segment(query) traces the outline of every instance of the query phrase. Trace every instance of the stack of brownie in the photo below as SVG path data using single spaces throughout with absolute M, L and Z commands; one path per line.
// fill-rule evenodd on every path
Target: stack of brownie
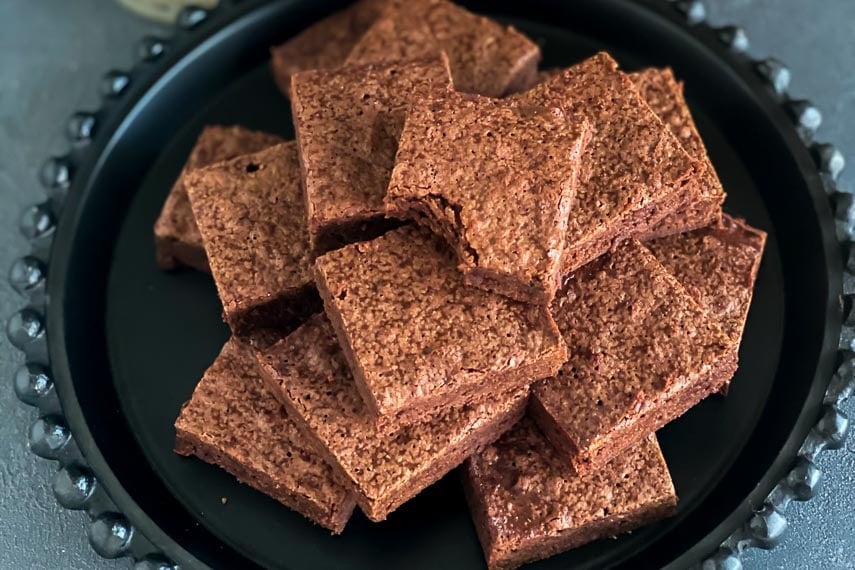
M 726 389 L 737 368 L 738 353 L 766 234 L 721 212 L 725 195 L 683 98 L 682 87 L 667 68 L 625 73 L 603 52 L 566 69 L 539 72 L 540 48 L 521 33 L 442 0 L 361 0 L 272 50 L 274 76 L 291 106 L 297 141 L 236 127 L 204 129 L 155 226 L 158 261 L 165 270 L 182 265 L 212 273 L 232 335 L 176 419 L 176 452 L 213 463 L 332 532 L 342 532 L 355 506 L 377 522 L 458 466 L 489 568 L 512 568 L 603 537 L 615 536 L 674 513 L 678 499 L 654 432 L 710 395 Z

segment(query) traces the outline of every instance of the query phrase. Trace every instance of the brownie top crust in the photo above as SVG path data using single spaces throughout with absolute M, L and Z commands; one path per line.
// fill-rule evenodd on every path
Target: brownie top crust
M 407 226 L 369 242 L 354 244 L 319 257 L 316 262 L 316 280 L 328 314 L 331 318 L 358 382 L 363 384 L 363 398 L 380 414 L 391 414 L 424 401 L 431 401 L 434 407 L 442 407 L 455 401 L 468 400 L 502 389 L 509 390 L 555 373 L 566 357 L 564 344 L 546 308 L 522 303 L 466 285 L 456 267 L 455 258 L 441 239 L 422 228 Z

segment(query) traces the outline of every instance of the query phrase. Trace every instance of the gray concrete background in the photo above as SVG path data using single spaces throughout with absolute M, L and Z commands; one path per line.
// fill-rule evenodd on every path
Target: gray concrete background
M 36 179 L 38 167 L 44 158 L 67 148 L 62 136 L 63 124 L 72 111 L 96 107 L 98 100 L 95 93 L 98 79 L 109 68 L 128 68 L 133 61 L 133 41 L 158 27 L 133 16 L 107 0 L 0 0 L 0 269 L 5 273 L 13 259 L 28 249 L 16 230 L 19 211 L 43 197 Z M 706 2 L 712 23 L 738 23 L 747 29 L 754 56 L 774 55 L 789 65 L 793 73 L 792 96 L 811 99 L 822 110 L 825 119 L 818 138 L 839 144 L 850 164 L 855 163 L 855 35 L 855 3 L 851 0 L 718 0 Z M 58 508 L 48 486 L 55 466 L 28 453 L 25 434 L 35 415 L 16 401 L 9 380 L 22 359 L 0 333 L 0 453 L 0 569 L 40 569 L 129 568 L 129 561 L 102 561 L 88 548 L 83 515 Z M 851 438 L 845 449 L 824 454 L 818 463 L 824 472 L 822 489 L 818 497 L 806 504 L 794 504 L 788 511 L 790 529 L 784 543 L 771 552 L 753 551 L 745 556 L 746 569 L 855 569 L 855 438 Z M 18 295 L 0 277 L 0 317 L 5 318 L 22 305 Z M 852 188 L 854 168 L 842 176 L 844 186 Z M 847 405 L 849 415 L 855 417 L 855 400 Z

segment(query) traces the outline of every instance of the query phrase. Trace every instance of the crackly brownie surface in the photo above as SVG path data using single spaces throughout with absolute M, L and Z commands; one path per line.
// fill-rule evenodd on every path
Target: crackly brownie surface
M 271 389 L 284 403 L 290 414 L 320 444 L 331 464 L 335 466 L 357 495 L 358 504 L 369 518 L 376 521 L 385 519 L 387 514 L 458 465 L 477 448 L 493 441 L 522 417 L 528 390 L 523 388 L 476 405 L 445 409 L 435 417 L 389 432 L 378 430 L 373 415 L 362 400 L 328 319 L 322 315 L 316 315 L 282 341 L 260 352 L 259 357 L 262 373 Z
M 414 59 L 443 51 L 448 55 L 455 88 L 461 91 L 496 97 L 528 88 L 537 77 L 537 65 L 541 57 L 539 46 L 511 26 L 505 26 L 485 17 L 474 14 L 446 0 L 392 0 L 380 17 L 354 46 L 347 59 L 348 63 L 363 63 Z
M 232 338 L 226 343 L 217 359 L 206 372 L 176 420 L 176 452 L 185 455 L 195 455 L 207 462 L 218 465 L 246 484 L 270 496 L 318 524 L 340 534 L 349 518 L 355 505 L 354 496 L 335 480 L 332 468 L 326 463 L 312 439 L 305 436 L 287 416 L 281 404 L 264 385 L 258 374 L 258 365 L 254 352 L 243 342 Z
M 237 126 L 207 126 L 200 135 L 188 158 L 183 171 L 172 187 L 154 227 L 155 240 L 158 265 L 163 269 L 172 269 L 180 265 L 188 266 L 201 271 L 210 271 L 205 253 L 201 235 L 197 226 L 184 185 L 183 176 L 188 171 L 242 155 L 259 151 L 282 142 L 281 137 Z
M 588 123 L 583 119 L 569 120 L 557 109 L 521 106 L 503 101 L 452 92 L 447 92 L 415 102 L 408 114 L 386 197 L 387 212 L 396 217 L 418 219 L 446 238 L 455 249 L 468 282 L 512 297 L 521 301 L 545 303 L 552 299 L 560 281 L 561 259 L 583 148 L 589 137 Z
M 674 234 L 706 226 L 718 220 L 721 216 L 721 206 L 725 198 L 725 193 L 712 164 L 684 97 L 682 84 L 677 82 L 671 69 L 649 68 L 629 75 L 642 96 L 651 108 L 676 136 L 687 153 L 702 164 L 702 173 L 693 180 L 697 187 L 690 200 L 656 224 L 642 238 L 647 238 Z
M 766 240 L 765 232 L 755 229 L 741 220 L 724 215 L 719 223 L 691 232 L 652 240 L 645 244 L 668 271 L 672 273 L 688 292 L 701 306 L 710 318 L 716 320 L 723 331 L 738 342 L 741 338 L 750 306 L 755 282 Z
M 645 437 L 685 412 L 728 380 L 735 370 L 734 342 L 658 261 L 653 254 L 636 241 L 630 241 L 572 275 L 551 305 L 551 311 L 567 345 L 570 357 L 557 376 L 532 386 L 532 414 L 554 444 L 568 454 L 577 470 L 586 471 L 596 468 L 640 442 Z
M 450 405 L 465 403 L 523 386 L 556 372 L 566 358 L 565 346 L 546 307 L 526 304 L 464 284 L 462 274 L 457 270 L 455 257 L 440 238 L 417 226 L 406 226 L 369 242 L 354 244 L 321 257 L 316 262 L 316 281 L 328 313 L 367 405 L 378 415 L 403 418 L 424 413 L 434 413 Z
M 289 96 L 291 76 L 298 72 L 311 69 L 327 69 L 336 67 L 342 64 L 356 43 L 378 18 L 390 0 L 359 0 L 346 8 L 320 20 L 286 42 L 271 48 L 271 64 L 275 82 L 284 95 Z
M 667 466 L 654 436 L 647 437 L 632 449 L 599 470 L 583 476 L 574 473 L 564 457 L 545 438 L 531 419 L 525 418 L 497 441 L 472 456 L 464 466 L 464 485 L 473 518 L 490 570 L 509 570 L 601 538 L 613 537 L 673 514 L 677 499 Z
M 196 219 L 202 235 L 212 272 L 224 310 L 225 319 L 235 332 L 244 332 L 254 327 L 280 326 L 282 321 L 315 311 L 318 304 L 311 276 L 311 256 L 306 228 L 306 215 L 300 180 L 296 144 L 289 142 L 189 173 L 185 182 Z
M 617 69 L 617 64 L 608 54 L 600 53 L 559 73 L 516 97 L 535 104 L 561 107 L 567 115 L 581 114 L 587 117 L 593 130 L 592 140 L 587 144 L 583 161 L 591 168 L 586 179 L 580 183 L 568 226 L 564 258 L 565 271 L 572 271 L 610 249 L 616 241 L 642 234 L 660 218 L 677 208 L 696 187 L 690 183 L 698 173 L 699 164 L 690 157 L 673 134 L 642 99 L 629 77 Z
M 388 222 L 384 222 L 383 200 L 393 165 L 406 110 L 413 99 L 450 86 L 446 57 L 438 56 L 406 62 L 359 66 L 348 66 L 331 71 L 308 71 L 296 74 L 292 80 L 292 108 L 305 184 L 309 234 L 316 252 L 321 253 L 360 238 L 365 239 L 379 235 L 372 226 L 378 224 L 388 230 Z M 351 228 L 354 233 L 353 240 L 348 234 Z

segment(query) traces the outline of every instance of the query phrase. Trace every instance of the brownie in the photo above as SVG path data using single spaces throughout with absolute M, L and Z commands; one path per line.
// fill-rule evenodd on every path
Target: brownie
M 388 215 L 417 220 L 444 237 L 454 248 L 467 283 L 526 302 L 548 304 L 560 285 L 562 255 L 582 151 L 591 134 L 586 120 L 567 120 L 560 110 L 521 106 L 501 100 L 452 92 L 446 92 L 415 102 L 407 116 L 385 200 Z
M 640 443 L 647 436 L 684 413 L 731 378 L 736 368 L 734 342 L 657 260 L 655 255 L 633 239 L 573 274 L 551 305 L 551 310 L 566 343 L 570 357 L 556 376 L 532 386 L 531 413 L 547 436 L 568 458 L 577 471 L 585 473 L 596 469 Z
M 207 462 L 221 467 L 242 482 L 268 495 L 307 518 L 337 534 L 342 532 L 355 506 L 355 498 L 335 479 L 333 470 L 325 461 L 311 438 L 305 437 L 295 423 L 290 420 L 282 406 L 267 389 L 259 376 L 257 360 L 249 346 L 233 337 L 226 343 L 217 359 L 206 372 L 175 422 L 176 434 L 175 451 L 182 455 L 194 455 Z
M 743 221 L 724 214 L 718 223 L 692 232 L 655 239 L 645 244 L 668 271 L 672 273 L 688 292 L 702 307 L 709 318 L 714 319 L 734 343 L 734 350 L 738 351 L 751 302 L 754 287 L 766 240 L 765 232 L 751 227 Z
M 296 322 L 318 310 L 321 305 L 311 278 L 312 259 L 306 228 L 306 212 L 301 188 L 296 144 L 292 141 L 188 173 L 185 178 L 185 184 L 202 237 L 211 269 L 223 307 L 225 320 L 236 334 L 243 334 L 255 328 L 273 327 L 280 328 L 288 322 Z
M 408 225 L 369 242 L 354 244 L 317 258 L 315 266 L 316 283 L 357 385 L 371 413 L 396 426 L 433 416 L 450 406 L 472 403 L 498 393 L 507 392 L 555 374 L 566 359 L 566 349 L 547 307 L 527 304 L 466 285 L 456 266 L 455 256 L 441 239 L 423 228 Z
M 582 160 L 589 168 L 585 179 L 579 184 L 568 226 L 564 258 L 565 272 L 570 272 L 601 255 L 625 239 L 643 234 L 663 217 L 672 212 L 697 190 L 694 180 L 699 174 L 701 165 L 687 154 L 677 139 L 642 99 L 630 78 L 619 70 L 615 61 L 607 53 L 600 53 L 514 97 L 531 103 L 562 108 L 567 116 L 585 115 L 591 123 L 593 135 Z
M 380 17 L 355 45 L 347 58 L 347 63 L 373 63 L 385 61 L 406 60 L 435 54 L 444 51 L 449 57 L 451 72 L 456 90 L 496 97 L 527 89 L 534 83 L 537 76 L 537 66 L 541 58 L 540 48 L 536 44 L 511 26 L 505 26 L 487 18 L 472 13 L 446 0 L 391 0 Z
M 154 227 L 157 263 L 162 269 L 169 270 L 182 265 L 206 272 L 210 270 L 199 231 L 195 221 L 183 181 L 184 173 L 244 154 L 255 152 L 282 142 L 281 137 L 240 127 L 207 126 L 203 130 L 189 156 L 182 172 L 169 193 Z
M 373 521 L 383 521 L 388 514 L 458 465 L 477 449 L 493 441 L 518 421 L 524 412 L 528 389 L 522 388 L 476 405 L 445 409 L 433 418 L 389 432 L 377 430 L 372 413 L 364 403 L 328 319 L 320 313 L 314 316 L 289 336 L 259 354 L 262 374 L 268 386 L 285 405 L 289 415 L 323 448 L 325 457 L 353 492 L 361 509 Z
M 721 207 L 725 197 L 725 193 L 707 153 L 702 139 L 697 129 L 688 106 L 683 95 L 683 85 L 677 82 L 671 69 L 649 68 L 629 75 L 650 107 L 670 129 L 690 156 L 702 164 L 702 173 L 694 179 L 697 189 L 690 194 L 691 199 L 652 227 L 640 237 L 646 239 L 680 233 L 706 226 L 717 221 L 721 216 Z
M 399 63 L 344 67 L 331 71 L 315 70 L 298 73 L 292 77 L 292 108 L 304 177 L 310 239 L 315 252 L 319 254 L 357 240 L 375 238 L 395 224 L 384 218 L 383 198 L 388 185 L 406 109 L 413 98 L 450 87 L 447 59 L 441 56 Z
M 671 515 L 676 511 L 677 498 L 668 469 L 655 437 L 650 435 L 633 448 L 599 470 L 581 476 L 573 472 L 566 460 L 545 438 L 531 419 L 525 418 L 496 442 L 467 460 L 463 473 L 464 486 L 475 526 L 490 570 L 510 570 L 532 561 L 543 559 L 598 539 L 619 535 Z
M 270 48 L 273 77 L 280 90 L 285 96 L 289 96 L 291 76 L 297 72 L 312 69 L 330 69 L 342 64 L 358 40 L 374 23 L 390 0 L 359 0 L 346 8 L 318 21 L 284 43 Z

